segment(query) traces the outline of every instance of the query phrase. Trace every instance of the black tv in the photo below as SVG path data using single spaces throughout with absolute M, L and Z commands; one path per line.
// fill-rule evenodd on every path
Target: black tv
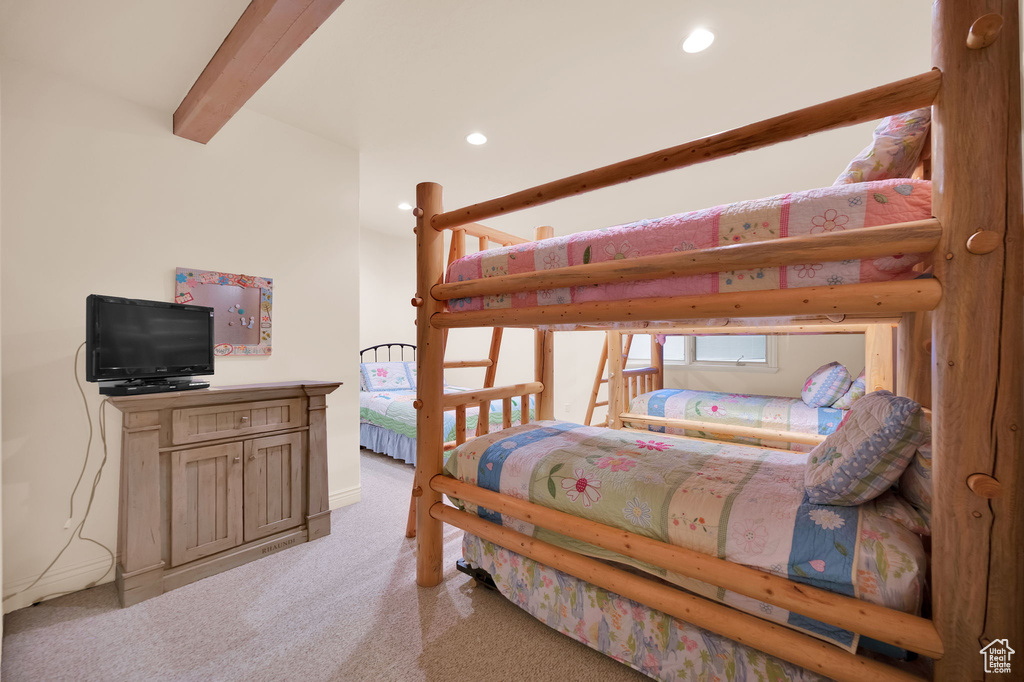
M 100 386 L 100 392 L 109 395 L 124 395 L 207 387 L 209 383 L 192 383 L 191 376 L 214 374 L 213 332 L 214 326 L 214 311 L 210 307 L 106 296 L 93 294 L 87 297 L 86 316 L 86 380 L 92 382 L 125 382 L 120 384 Z

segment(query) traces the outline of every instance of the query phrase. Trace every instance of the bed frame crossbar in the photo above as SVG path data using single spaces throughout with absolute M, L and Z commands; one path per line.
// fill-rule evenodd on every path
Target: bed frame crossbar
M 429 324 L 438 329 L 500 326 L 507 327 L 532 327 L 577 324 L 615 323 L 654 320 L 665 321 L 731 317 L 783 317 L 799 315 L 858 314 L 894 315 L 906 312 L 933 310 L 942 297 L 942 288 L 935 278 L 922 278 L 913 280 L 696 295 L 688 296 L 631 299 L 624 301 L 598 301 L 519 308 L 490 309 L 461 312 L 438 312 L 430 317 Z

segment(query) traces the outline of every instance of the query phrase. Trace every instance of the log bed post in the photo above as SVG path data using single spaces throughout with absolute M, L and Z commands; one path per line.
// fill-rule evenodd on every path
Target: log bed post
M 944 227 L 935 261 L 935 276 L 947 286 L 932 319 L 934 490 L 932 589 L 934 616 L 946 653 L 936 666 L 937 681 L 996 679 L 1001 675 L 985 676 L 980 648 L 1005 637 L 1018 651 L 1024 642 L 1024 573 L 1019 562 L 1024 541 L 1024 462 L 1022 458 L 1022 314 L 1022 223 L 1018 1 L 1014 0 L 936 0 L 933 9 L 933 59 L 944 75 L 933 109 L 933 213 Z M 969 28 L 981 17 L 994 12 L 1003 16 L 1003 30 L 987 45 L 968 47 Z M 1004 494 L 992 500 L 974 492 L 967 481 L 975 472 L 996 477 Z M 1013 659 L 1014 673 L 1022 663 Z
M 607 333 L 608 387 L 608 414 L 607 425 L 612 428 L 622 428 L 622 422 L 621 415 L 626 409 L 623 401 L 625 388 L 625 383 L 622 373 L 625 368 L 622 341 L 623 333 L 611 330 Z
M 550 330 L 536 330 L 535 335 L 535 380 L 542 383 L 544 387 L 541 393 L 537 395 L 535 408 L 537 420 L 554 420 L 554 379 L 553 352 L 554 332 Z M 541 226 L 534 229 L 534 238 L 537 241 L 554 237 L 553 226 Z
M 651 365 L 658 371 L 654 378 L 654 390 L 660 390 L 664 388 L 664 349 L 661 343 L 658 342 L 658 336 L 655 332 L 651 334 Z
M 445 260 L 443 233 L 430 227 L 431 218 L 442 211 L 442 187 L 434 183 L 420 183 L 417 187 L 417 294 L 424 302 L 417 310 L 417 396 L 419 403 L 417 414 L 417 457 L 414 495 L 417 499 L 416 525 L 417 545 L 417 584 L 423 587 L 435 586 L 441 582 L 443 571 L 442 523 L 429 514 L 430 507 L 442 499 L 440 494 L 430 488 L 429 480 L 442 471 L 443 443 L 443 372 L 444 352 L 442 330 L 431 326 L 431 316 L 443 309 L 443 303 L 431 295 L 431 288 L 443 280 Z
M 891 325 L 885 324 L 869 325 L 865 333 L 865 376 L 867 392 L 882 390 L 895 391 L 895 384 L 894 331 Z

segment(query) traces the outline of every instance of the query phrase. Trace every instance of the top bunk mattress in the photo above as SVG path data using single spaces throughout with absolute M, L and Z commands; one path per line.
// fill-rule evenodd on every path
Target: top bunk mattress
M 692 212 L 474 253 L 449 264 L 445 282 L 456 282 L 614 260 L 862 228 L 931 218 L 931 184 L 925 180 L 897 179 L 836 186 L 740 202 Z M 889 281 L 915 278 L 913 267 L 923 259 L 918 253 L 867 259 L 732 271 L 690 276 L 448 300 L 448 310 L 456 312 L 667 296 L 679 296 Z

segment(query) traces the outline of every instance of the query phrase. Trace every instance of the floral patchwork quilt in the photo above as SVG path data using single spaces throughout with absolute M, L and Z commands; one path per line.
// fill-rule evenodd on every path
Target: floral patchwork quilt
M 738 426 L 765 428 L 811 434 L 828 435 L 836 430 L 847 411 L 829 407 L 819 408 L 810 407 L 802 399 L 679 389 L 663 389 L 639 395 L 631 401 L 630 412 L 635 414 L 710 422 Z M 698 437 L 708 437 L 735 442 L 805 451 L 810 451 L 812 446 L 759 439 L 716 434 L 712 431 L 706 432 L 656 426 L 649 426 L 648 431 Z
M 415 439 L 416 435 L 416 411 L 413 407 L 413 402 L 416 398 L 416 390 L 393 390 L 389 391 L 360 391 L 360 418 L 362 423 L 369 423 L 389 430 L 404 436 Z M 502 429 L 502 400 L 491 402 L 489 418 L 489 429 L 495 431 Z M 467 408 L 467 437 L 475 436 L 479 413 L 479 405 Z M 444 430 L 446 442 L 455 440 L 455 417 L 453 411 L 444 414 Z M 516 424 L 521 418 L 521 400 L 517 397 L 512 399 L 512 410 L 511 421 Z M 467 391 L 472 389 L 450 386 L 445 386 L 445 392 Z M 531 396 L 529 408 L 531 419 L 533 415 L 533 400 Z
M 445 281 L 452 282 L 623 259 L 854 229 L 931 218 L 931 183 L 923 180 L 899 179 L 840 185 L 731 204 L 723 206 L 475 253 L 451 263 Z M 730 271 L 702 275 L 556 289 L 535 292 L 456 299 L 447 302 L 452 312 L 664 296 L 675 296 L 886 281 L 914 278 L 913 266 L 923 259 L 919 254 L 895 255 L 870 259 L 807 263 L 780 267 Z
M 804 493 L 804 455 L 669 436 L 639 434 L 556 421 L 541 421 L 476 438 L 447 453 L 446 474 L 478 486 L 842 594 L 910 612 L 919 610 L 927 560 L 919 537 L 905 527 L 876 513 L 871 502 L 856 508 L 809 504 Z M 859 645 L 859 635 L 602 549 L 471 504 L 455 501 L 468 511 L 531 536 L 599 558 L 628 563 L 696 593 L 834 643 L 852 652 Z

